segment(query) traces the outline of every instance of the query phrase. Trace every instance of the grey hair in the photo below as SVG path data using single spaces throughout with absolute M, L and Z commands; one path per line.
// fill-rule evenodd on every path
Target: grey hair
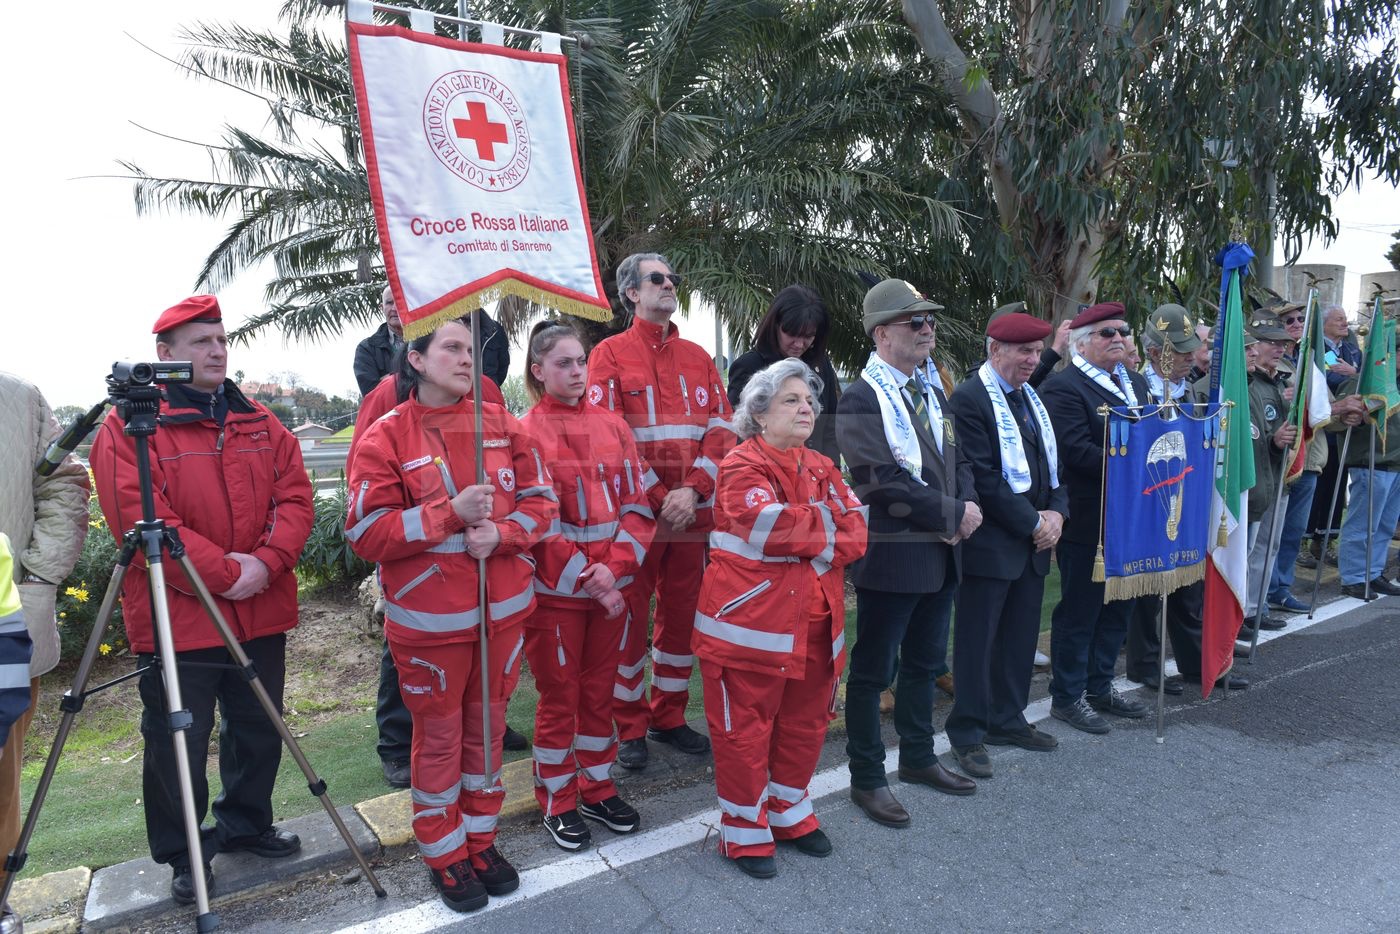
M 615 277 L 619 296 L 627 312 L 635 313 L 635 305 L 626 295 L 629 289 L 639 289 L 641 284 L 640 264 L 645 261 L 657 261 L 665 264 L 667 268 L 673 270 L 673 266 L 663 254 L 652 252 L 631 254 L 618 265 Z
M 821 411 L 820 398 L 823 387 L 822 379 L 799 358 L 784 358 L 753 375 L 743 389 L 733 417 L 733 427 L 741 439 L 748 439 L 760 433 L 761 429 L 755 417 L 767 413 L 782 384 L 792 378 L 802 379 L 811 391 L 813 398 L 813 415 L 819 415 Z
M 1080 352 L 1083 346 L 1088 343 L 1092 336 L 1100 327 L 1096 324 L 1090 324 L 1071 330 L 1069 337 L 1069 346 L 1073 352 Z

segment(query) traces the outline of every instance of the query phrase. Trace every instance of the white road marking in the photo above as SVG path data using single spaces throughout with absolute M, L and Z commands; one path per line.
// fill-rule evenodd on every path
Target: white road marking
M 465 915 L 450 910 L 436 898 L 413 907 L 341 929 L 337 934 L 378 934 L 387 930 L 397 934 L 424 934 L 450 926 L 460 926 L 472 917 L 509 907 L 567 886 L 703 840 L 707 835 L 719 833 L 720 812 L 718 808 L 703 811 L 649 831 L 612 840 L 593 849 L 521 873 L 520 889 L 506 897 L 494 898 L 482 910 Z M 1361 599 L 1343 598 L 1317 608 L 1313 620 L 1301 614 L 1292 618 L 1286 629 L 1260 632 L 1259 644 L 1290 635 L 1367 605 Z M 808 787 L 812 800 L 844 791 L 850 787 L 849 769 L 843 765 L 815 774 Z M 1048 697 L 1027 705 L 1024 716 L 1033 724 L 1049 717 L 1051 702 Z M 945 733 L 935 735 L 935 751 L 940 755 L 949 751 L 950 745 Z M 1120 677 L 1113 684 L 1120 690 L 1133 690 L 1141 686 Z M 887 758 L 897 763 L 897 745 L 887 749 Z M 1174 661 L 1168 661 L 1167 676 L 1178 673 Z

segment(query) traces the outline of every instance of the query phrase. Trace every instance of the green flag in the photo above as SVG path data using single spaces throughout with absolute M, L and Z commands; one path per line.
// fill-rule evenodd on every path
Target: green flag
M 1383 451 L 1386 443 L 1386 424 L 1389 415 L 1400 407 L 1400 392 L 1396 385 L 1396 322 L 1384 317 L 1381 299 L 1379 293 L 1375 300 L 1370 331 L 1367 341 L 1357 390 L 1371 410 L 1370 417 L 1376 427 Z

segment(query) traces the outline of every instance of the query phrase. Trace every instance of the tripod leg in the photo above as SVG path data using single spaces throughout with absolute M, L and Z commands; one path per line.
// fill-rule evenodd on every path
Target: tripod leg
M 378 897 L 385 897 L 387 893 L 379 882 L 328 795 L 326 783 L 318 777 L 293 736 L 258 676 L 256 670 L 215 603 L 208 589 L 177 539 L 172 545 L 172 553 L 195 588 L 196 594 L 203 608 L 218 630 L 226 646 L 272 724 L 308 782 L 308 789 L 321 803 Z
M 151 591 L 154 628 L 157 636 L 173 749 L 175 755 L 192 881 L 194 886 L 197 909 L 197 928 L 200 932 L 213 931 L 220 921 L 209 909 L 209 897 L 204 870 L 204 858 L 198 817 L 195 811 L 189 752 L 182 734 L 191 727 L 193 719 L 182 700 L 174 641 L 171 627 L 158 530 L 143 533 L 157 538 L 153 543 L 148 543 L 147 569 Z M 148 552 L 152 546 L 156 550 L 153 558 Z
M 6 878 L 0 889 L 0 904 L 7 904 L 16 874 L 23 868 L 27 859 L 27 850 L 76 715 L 82 709 L 85 690 L 103 638 L 110 624 L 116 602 L 120 596 L 122 582 L 137 548 L 135 536 L 128 536 L 125 540 L 97 615 L 88 641 L 71 685 L 59 705 L 63 714 L 19 836 L 14 848 L 5 861 Z

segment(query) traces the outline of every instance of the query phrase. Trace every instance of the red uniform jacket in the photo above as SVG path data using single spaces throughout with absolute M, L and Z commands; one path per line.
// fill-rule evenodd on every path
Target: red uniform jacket
M 381 378 L 379 384 L 362 398 L 356 417 L 355 426 L 347 456 L 347 475 L 359 443 L 374 423 L 398 404 L 394 373 Z M 505 407 L 504 396 L 495 382 L 483 374 L 481 382 L 484 401 Z
M 553 533 L 534 547 L 537 564 L 535 590 L 541 603 L 577 606 L 577 601 L 591 599 L 578 586 L 578 575 L 586 566 L 600 562 L 616 577 L 618 590 L 626 586 L 639 569 L 655 532 L 655 517 L 647 499 L 646 469 L 626 424 L 619 417 L 583 399 L 573 407 L 546 395 L 521 421 L 539 442 L 559 497 L 559 522 Z
M 807 636 L 815 589 L 820 587 L 831 616 L 832 659 L 838 676 L 844 665 L 844 601 L 842 568 L 866 552 L 866 511 L 827 456 L 803 447 L 781 452 L 756 437 L 743 442 L 726 457 L 719 471 L 716 528 L 710 535 L 710 563 L 706 569 L 696 614 L 693 645 L 697 655 L 721 666 L 771 673 L 785 678 L 805 678 Z
M 651 503 L 657 507 L 668 491 L 680 486 L 692 487 L 699 497 L 693 531 L 706 531 L 713 527 L 712 506 L 718 464 L 735 442 L 723 385 L 710 357 L 698 344 L 680 338 L 673 322 L 666 329 L 637 317 L 629 330 L 600 342 L 590 354 L 588 401 L 623 415 L 641 454 L 659 479 L 650 492 Z
M 239 642 L 287 631 L 297 624 L 297 582 L 293 571 L 313 525 L 312 490 L 295 437 L 265 407 L 244 397 L 230 381 L 224 389 L 229 408 L 222 429 L 207 410 L 174 406 L 162 399 L 159 428 L 150 439 L 151 467 L 156 514 L 178 532 L 190 558 Z M 134 440 L 123 433 L 124 423 L 114 410 L 105 420 L 94 443 L 90 458 L 99 501 L 109 528 L 118 537 L 142 517 Z M 176 562 L 163 562 L 176 651 L 223 646 L 221 638 L 194 595 L 194 587 Z M 146 653 L 156 651 L 145 562 L 134 560 L 123 582 L 123 614 L 131 649 Z M 267 565 L 270 583 L 264 592 L 244 600 L 229 601 L 217 596 L 237 582 L 241 568 L 227 553 L 250 553 Z
M 347 538 L 358 555 L 380 563 L 388 632 L 401 643 L 427 645 L 475 640 L 480 619 L 478 596 L 478 561 L 466 552 L 465 526 L 449 500 L 476 479 L 472 403 L 466 398 L 451 406 L 429 409 L 418 402 L 416 394 L 378 420 L 366 434 L 350 467 L 350 502 L 346 524 Z M 483 405 L 483 456 L 486 480 L 495 486 L 492 517 L 500 532 L 501 541 L 486 563 L 490 630 L 522 621 L 534 607 L 534 562 L 529 551 L 558 518 L 557 500 L 538 445 L 522 425 L 501 406 Z

